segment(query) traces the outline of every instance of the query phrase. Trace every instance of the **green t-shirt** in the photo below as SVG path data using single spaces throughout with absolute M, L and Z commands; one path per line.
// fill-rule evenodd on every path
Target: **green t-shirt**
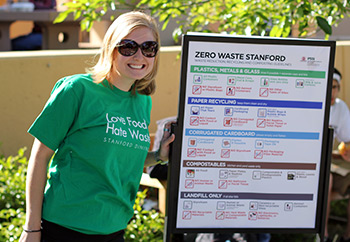
M 49 169 L 49 179 L 46 185 L 43 206 L 43 218 L 60 225 L 87 234 L 108 234 L 124 229 L 129 221 L 133 214 L 133 207 L 150 141 L 148 126 L 150 122 L 151 100 L 149 96 L 138 94 L 134 95 L 109 86 L 107 80 L 100 84 L 95 84 L 89 74 L 81 74 L 63 78 L 57 82 L 42 112 L 35 121 L 28 132 L 56 152 Z

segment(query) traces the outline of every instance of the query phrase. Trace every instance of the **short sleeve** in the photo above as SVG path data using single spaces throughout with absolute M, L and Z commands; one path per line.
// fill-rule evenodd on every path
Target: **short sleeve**
M 346 142 L 350 142 L 350 113 L 348 108 L 347 107 L 343 109 L 343 114 L 339 123 L 339 131 L 336 135 L 338 140 L 341 141 Z
M 52 150 L 56 150 L 59 146 L 66 136 L 76 117 L 78 112 L 79 102 L 78 97 L 73 87 L 72 82 L 66 80 L 66 79 L 62 79 L 57 82 L 44 108 L 40 114 L 29 129 L 28 132 L 47 146 Z

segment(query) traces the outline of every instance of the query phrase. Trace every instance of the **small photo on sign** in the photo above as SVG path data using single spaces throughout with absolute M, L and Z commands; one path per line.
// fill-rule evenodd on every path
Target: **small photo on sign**
M 202 82 L 202 76 L 200 75 L 194 75 L 194 81 L 192 81 L 196 84 L 201 84 Z
M 258 112 L 257 116 L 260 117 L 266 117 L 267 109 L 263 108 L 259 108 L 258 111 Z
M 254 201 L 255 202 L 250 202 L 250 204 L 249 209 L 252 210 L 258 210 L 258 202 Z
M 296 178 L 296 173 L 294 172 L 288 172 L 287 176 L 287 180 L 295 180 Z
M 228 177 L 228 171 L 226 170 L 220 170 L 219 173 L 219 178 L 222 179 L 227 179 Z
M 198 106 L 192 106 L 191 109 L 191 115 L 199 115 L 200 113 L 200 107 Z
M 195 170 L 191 169 L 187 169 L 186 174 L 186 178 L 194 178 L 195 176 Z
M 253 171 L 253 174 L 252 179 L 255 180 L 260 180 L 261 178 L 261 171 Z
M 284 208 L 285 211 L 292 211 L 293 209 L 293 203 L 289 202 L 286 202 Z
M 188 145 L 192 147 L 195 147 L 197 145 L 197 141 L 196 138 L 190 138 L 188 142 Z
M 191 210 L 192 208 L 192 201 L 184 201 L 183 205 L 183 209 L 186 210 Z
M 303 88 L 304 86 L 304 80 L 302 79 L 297 79 L 296 82 L 296 88 Z
M 231 107 L 225 107 L 224 111 L 224 115 L 227 116 L 233 116 L 233 108 Z
M 226 208 L 226 202 L 222 201 L 218 201 L 220 202 L 217 202 L 217 210 L 225 210 Z
M 260 83 L 261 86 L 269 86 L 269 78 L 263 77 L 265 78 L 261 78 Z
M 262 140 L 256 140 L 255 143 L 255 147 L 256 149 L 260 149 L 264 148 L 264 141 Z
M 225 148 L 230 148 L 231 146 L 231 140 L 227 139 L 223 139 L 222 142 L 222 147 Z
M 230 85 L 235 85 L 235 77 L 233 76 L 229 76 L 227 80 L 227 84 Z

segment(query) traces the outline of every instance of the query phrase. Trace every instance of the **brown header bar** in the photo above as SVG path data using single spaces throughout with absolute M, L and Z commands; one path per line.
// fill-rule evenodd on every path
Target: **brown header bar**
M 290 170 L 316 170 L 316 164 L 314 163 L 297 163 L 289 162 L 291 163 L 281 162 L 245 162 L 223 161 L 212 161 L 190 160 L 184 160 L 183 163 L 183 167 L 199 167 L 204 168 L 202 167 L 215 168 L 226 168 L 249 169 L 267 169 Z

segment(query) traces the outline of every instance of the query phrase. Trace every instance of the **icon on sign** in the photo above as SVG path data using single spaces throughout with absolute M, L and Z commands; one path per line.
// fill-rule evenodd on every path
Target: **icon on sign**
M 234 87 L 227 87 L 226 90 L 226 95 L 229 96 L 234 96 L 235 95 L 235 91 Z
M 222 201 L 218 201 L 220 202 L 217 202 L 217 209 L 220 210 L 225 210 L 226 208 L 226 202 Z
M 284 210 L 287 211 L 292 211 L 293 209 L 293 203 L 291 202 L 286 202 L 284 206 Z
M 190 157 L 196 157 L 196 149 L 194 148 L 188 148 L 187 152 L 187 156 Z
M 200 113 L 200 107 L 198 106 L 192 106 L 191 109 L 191 115 L 199 115 Z
M 231 76 L 229 76 L 227 81 L 228 85 L 235 85 L 235 77 Z
M 263 157 L 263 150 L 255 150 L 254 153 L 254 158 L 257 159 L 262 159 Z
M 231 146 L 231 140 L 227 139 L 223 139 L 222 142 L 222 147 L 225 148 L 230 148 Z
M 259 96 L 262 97 L 268 97 L 269 93 L 268 88 L 260 88 L 259 92 Z
M 259 108 L 258 111 L 258 112 L 257 116 L 260 117 L 266 117 L 267 109 L 263 108 Z
M 232 118 L 225 117 L 224 120 L 224 126 L 227 127 L 231 127 L 233 125 L 233 121 Z
M 251 220 L 257 220 L 257 212 L 253 211 L 250 211 L 248 215 L 248 219 Z
M 197 116 L 192 117 L 191 115 L 190 120 L 190 125 L 193 126 L 198 126 L 199 124 L 199 117 Z
M 265 128 L 266 126 L 266 119 L 257 119 L 257 127 L 260 128 Z
M 227 180 L 219 180 L 218 184 L 218 188 L 221 189 L 227 189 L 227 182 L 228 184 Z
M 224 179 L 228 178 L 228 171 L 226 170 L 220 170 L 219 173 L 219 177 L 220 179 Z
M 295 180 L 296 178 L 296 173 L 294 172 L 288 172 L 287 175 L 287 180 Z
M 194 180 L 190 179 L 186 179 L 185 182 L 185 188 L 194 188 Z
M 302 79 L 297 79 L 296 82 L 296 88 L 303 88 L 304 86 L 304 80 Z
M 183 211 L 182 218 L 185 220 L 190 220 L 192 217 L 192 215 L 190 211 Z
M 197 84 L 201 84 L 202 82 L 202 76 L 200 75 L 194 75 L 194 83 Z
M 252 179 L 253 178 L 255 180 L 260 180 L 261 178 L 261 172 L 259 171 L 253 171 Z
M 252 210 L 257 210 L 258 208 L 258 202 L 253 201 L 255 202 L 250 202 L 250 204 L 249 209 Z
M 260 82 L 261 86 L 269 86 L 269 78 L 261 78 Z
M 255 147 L 256 149 L 260 149 L 264 148 L 264 141 L 262 140 L 256 140 L 255 143 Z
M 196 138 L 190 138 L 188 144 L 188 145 L 192 147 L 196 147 L 197 143 L 197 142 Z
M 186 178 L 194 178 L 195 176 L 195 170 L 191 169 L 187 169 L 186 174 Z
M 183 205 L 183 209 L 186 210 L 191 210 L 192 208 L 192 201 L 184 201 Z
M 231 107 L 225 107 L 224 111 L 224 115 L 227 116 L 233 116 L 233 108 Z
M 229 158 L 230 156 L 230 149 L 222 149 L 221 152 L 221 158 Z
M 192 94 L 197 95 L 201 94 L 202 92 L 202 87 L 198 85 L 193 85 L 192 88 Z
M 217 211 L 216 214 L 216 220 L 224 220 L 225 216 L 225 212 L 223 211 Z

